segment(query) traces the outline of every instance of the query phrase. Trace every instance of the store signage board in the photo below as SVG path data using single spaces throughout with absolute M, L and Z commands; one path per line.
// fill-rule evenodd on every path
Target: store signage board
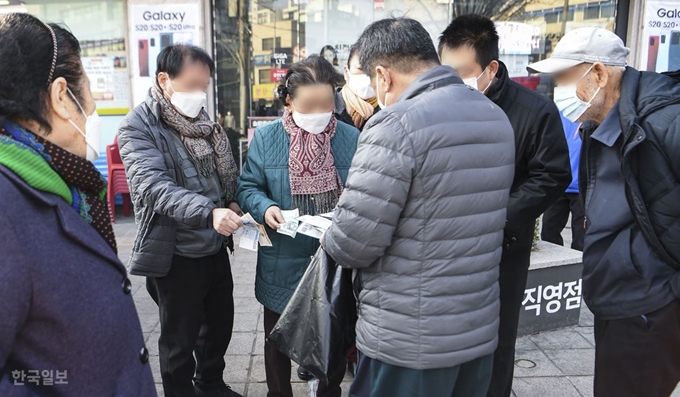
M 253 62 L 254 66 L 271 66 L 271 53 L 267 53 L 269 54 L 262 54 L 254 55 L 253 59 L 254 61 Z
M 670 1 L 646 0 L 642 39 L 642 47 L 640 53 L 640 70 L 660 72 L 680 70 L 680 4 L 676 1 Z
M 157 57 L 163 49 L 174 44 L 182 43 L 202 47 L 202 38 L 200 34 L 200 21 L 202 17 L 198 3 L 187 3 L 185 4 L 137 4 L 129 7 L 131 26 L 130 42 L 131 68 L 134 85 L 134 105 L 139 104 L 145 100 L 149 89 L 153 84 L 156 72 Z
M 278 48 L 273 51 L 271 58 L 271 67 L 278 69 L 286 69 L 290 67 L 294 61 L 293 56 L 293 48 Z
M 288 69 L 270 69 L 270 81 L 279 83 L 283 81 L 288 71 Z
M 534 37 L 540 35 L 540 29 L 527 24 L 516 22 L 497 22 L 496 27 L 500 39 L 499 46 L 500 54 L 515 55 L 528 55 L 532 53 L 532 46 L 534 42 Z
M 269 100 L 273 100 L 276 96 L 275 91 L 278 86 L 278 83 L 270 83 L 266 84 L 258 84 L 252 86 L 252 96 L 253 102 L 260 99 Z
M 81 57 L 85 73 L 89 77 L 92 95 L 96 102 L 97 107 L 99 114 L 116 114 L 128 110 L 129 106 L 129 84 L 127 84 L 127 76 L 126 69 L 119 64 L 116 64 L 116 57 Z

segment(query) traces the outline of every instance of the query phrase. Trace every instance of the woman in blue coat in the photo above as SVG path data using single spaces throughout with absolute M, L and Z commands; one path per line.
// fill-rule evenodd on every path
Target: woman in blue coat
M 142 397 L 157 396 L 148 361 L 149 356 L 131 294 L 132 287 L 125 268 L 116 256 L 116 244 L 106 202 L 106 183 L 92 163 L 98 156 L 100 126 L 88 80 L 81 63 L 79 42 L 70 32 L 54 24 L 47 25 L 29 14 L 7 14 L 0 19 L 0 396 L 103 396 Z
M 359 131 L 353 127 L 337 121 L 334 115 L 334 94 L 339 78 L 332 65 L 319 56 L 313 56 L 292 66 L 279 89 L 279 97 L 287 105 L 282 119 L 257 129 L 249 148 L 248 157 L 239 181 L 237 198 L 244 212 L 249 212 L 258 223 L 266 224 L 272 247 L 259 247 L 255 288 L 257 300 L 264 305 L 264 318 L 265 336 L 268 336 L 297 286 L 319 244 L 318 240 L 299 234 L 293 239 L 276 231 L 284 221 L 281 210 L 299 209 L 301 215 L 315 215 L 333 211 L 341 193 L 358 143 Z M 293 397 L 290 381 L 291 364 L 290 359 L 265 342 L 265 363 L 269 396 Z M 343 366 L 328 384 L 320 384 L 317 396 L 341 396 L 340 386 L 344 373 Z

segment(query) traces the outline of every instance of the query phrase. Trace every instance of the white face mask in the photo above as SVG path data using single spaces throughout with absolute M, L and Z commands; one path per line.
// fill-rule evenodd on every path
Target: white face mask
M 186 117 L 195 118 L 199 115 L 201 109 L 205 107 L 207 103 L 207 94 L 201 91 L 187 92 L 177 92 L 174 88 L 170 80 L 168 80 L 173 91 L 170 102 L 176 109 L 179 113 Z
M 592 65 L 577 82 L 566 86 L 559 86 L 554 88 L 554 100 L 558 109 L 562 112 L 563 116 L 572 122 L 576 123 L 586 110 L 592 106 L 592 102 L 601 90 L 599 86 L 596 91 L 589 101 L 586 102 L 577 97 L 577 87 L 579 82 L 592 70 Z
M 85 133 L 70 119 L 68 120 L 85 139 L 87 146 L 87 151 L 86 160 L 93 162 L 99 158 L 99 147 L 101 135 L 101 128 L 102 122 L 96 110 L 96 108 L 92 115 L 87 115 L 83 108 L 70 89 L 67 89 L 72 98 L 78 106 L 81 111 L 86 117 Z
M 312 134 L 320 134 L 325 130 L 329 123 L 331 119 L 333 112 L 323 113 L 304 114 L 294 111 L 292 117 L 297 126 L 306 131 Z
M 376 94 L 379 107 L 382 109 L 386 108 L 389 105 L 385 104 L 387 103 L 387 97 L 388 93 L 386 91 L 385 94 L 385 102 L 383 103 L 380 98 L 379 95 L 380 88 L 379 90 L 380 79 L 377 75 L 377 72 L 376 74 Z
M 350 72 L 349 76 L 350 76 L 349 80 L 348 85 L 351 91 L 353 91 L 356 95 L 365 100 L 372 98 L 376 96 L 375 92 L 370 84 L 370 77 L 365 74 L 351 74 Z
M 481 90 L 478 85 L 478 81 L 484 74 L 487 71 L 488 67 L 486 67 L 479 76 L 471 78 L 463 79 L 462 79 L 464 84 L 474 89 L 482 92 L 483 94 L 490 87 L 492 80 L 490 79 L 489 83 L 486 87 L 485 89 Z

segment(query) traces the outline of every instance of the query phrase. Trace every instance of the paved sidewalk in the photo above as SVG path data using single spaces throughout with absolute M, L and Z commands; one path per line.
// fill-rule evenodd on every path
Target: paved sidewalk
M 514 389 L 513 395 L 517 397 L 592 397 L 594 352 L 593 316 L 584 306 L 579 326 L 520 338 L 517 343 Z M 263 345 L 264 341 L 262 307 L 254 297 L 256 254 L 238 249 L 232 260 L 232 269 L 235 287 L 234 292 L 236 312 L 233 337 L 226 356 L 227 367 L 223 378 L 233 389 L 247 397 L 265 397 L 267 392 L 264 367 Z M 144 278 L 132 276 L 133 295 L 151 356 L 150 361 L 159 394 L 163 396 L 159 373 L 158 346 L 159 328 L 157 307 L 146 292 Z M 114 227 L 118 242 L 120 259 L 126 264 L 131 250 L 135 234 L 133 217 L 126 218 L 117 213 L 117 222 Z M 297 378 L 294 367 L 292 373 L 293 390 L 296 397 L 309 396 L 309 385 Z M 343 395 L 346 396 L 352 377 L 347 375 L 343 384 Z M 680 397 L 680 387 L 672 396 Z

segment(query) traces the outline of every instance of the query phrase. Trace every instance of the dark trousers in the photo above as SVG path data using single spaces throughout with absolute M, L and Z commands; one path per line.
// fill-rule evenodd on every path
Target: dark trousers
M 543 215 L 542 223 L 541 240 L 564 246 L 564 242 L 561 234 L 567 223 L 570 212 L 572 216 L 571 226 L 572 236 L 571 248 L 582 252 L 585 234 L 584 224 L 585 214 L 583 206 L 578 193 L 566 193 L 547 209 Z
M 534 226 L 533 222 L 517 233 L 517 240 L 508 248 L 504 247 L 500 267 L 499 285 L 500 289 L 500 301 L 501 305 L 500 314 L 499 343 L 494 356 L 493 374 L 488 394 L 489 397 L 507 397 L 511 395 L 514 372 L 515 350 L 515 345 L 517 337 L 519 314 L 526 286 L 532 246 Z
M 358 351 L 358 363 L 356 375 L 349 393 L 350 397 L 472 397 L 485 397 L 491 375 L 493 360 L 492 355 L 482 357 L 455 367 L 437 369 L 419 370 L 411 369 L 388 364 L 368 357 Z
M 594 397 L 669 397 L 680 381 L 680 299 L 675 301 L 661 309 L 647 315 L 617 320 L 602 320 L 595 317 L 594 332 L 596 344 Z
M 204 392 L 224 388 L 223 375 L 225 367 L 224 357 L 231 339 L 234 317 L 233 282 L 228 253 L 222 248 L 217 254 L 208 257 L 193 259 L 175 255 L 169 273 L 164 277 L 159 278 L 147 277 L 147 290 L 159 306 L 161 334 L 159 340 L 159 356 L 164 392 L 166 397 L 183 396 L 195 396 L 194 384 Z
M 291 382 L 291 361 L 288 357 L 265 340 L 265 367 L 268 390 L 267 397 L 293 397 Z M 344 363 L 331 378 L 328 384 L 324 382 L 320 382 L 317 390 L 317 397 L 340 397 L 342 393 L 340 385 L 344 377 L 346 369 L 346 364 Z M 267 339 L 279 318 L 280 314 L 274 312 L 264 307 L 264 319 L 265 337 Z

